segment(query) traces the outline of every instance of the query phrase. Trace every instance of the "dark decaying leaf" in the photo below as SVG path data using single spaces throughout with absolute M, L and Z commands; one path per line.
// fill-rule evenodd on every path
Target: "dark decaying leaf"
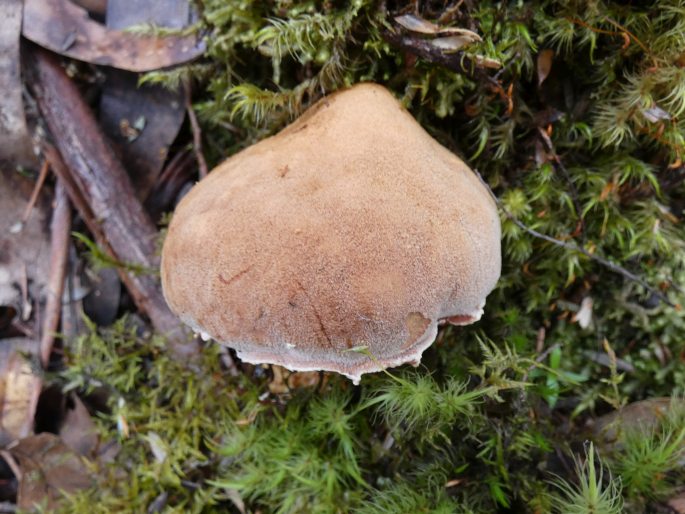
M 538 54 L 537 61 L 537 71 L 538 85 L 541 85 L 546 79 L 548 77 L 552 67 L 554 55 L 554 50 L 550 49 L 544 49 Z
M 146 209 L 153 219 L 157 220 L 163 213 L 175 205 L 175 201 L 180 200 L 184 188 L 192 181 L 197 169 L 196 160 L 191 152 L 187 150 L 182 150 L 172 157 L 166 165 L 161 174 L 152 192 L 145 202 Z
M 34 417 L 41 389 L 41 379 L 34 371 L 37 367 L 37 360 L 31 361 L 29 355 L 36 356 L 38 351 L 38 342 L 23 338 L 9 338 L 0 340 L 0 447 L 18 439 L 26 437 L 33 432 Z
M 96 426 L 91 417 L 86 407 L 77 395 L 73 394 L 70 396 L 71 406 L 67 405 L 67 409 L 65 415 L 59 434 L 65 444 L 78 454 L 88 457 L 93 456 L 98 444 L 98 438 Z
M 83 310 L 89 319 L 99 326 L 107 326 L 113 323 L 117 317 L 121 295 L 121 282 L 115 269 L 111 268 L 104 268 L 97 271 L 97 273 L 93 272 L 91 276 L 91 289 L 88 295 L 83 298 Z
M 103 89 L 99 112 L 99 119 L 104 131 L 117 147 L 122 161 L 130 175 L 138 198 L 142 200 L 148 196 L 166 160 L 169 147 L 176 137 L 185 117 L 184 92 L 180 87 L 173 91 L 158 85 L 146 84 L 138 87 L 139 75 L 118 70 L 109 70 Z M 188 0 L 170 0 L 163 2 L 152 0 L 109 0 L 107 4 L 106 24 L 108 29 L 123 30 L 129 27 L 146 23 L 161 27 L 182 29 L 192 21 L 192 14 Z
M 54 509 L 57 505 L 62 492 L 72 492 L 89 487 L 92 483 L 90 475 L 83 461 L 56 435 L 47 432 L 25 438 L 9 449 L 12 455 L 18 462 L 22 475 L 20 481 L 17 499 L 18 508 L 30 509 L 37 505 L 47 505 L 48 510 Z
M 181 91 L 171 91 L 160 86 L 152 85 L 137 86 L 138 76 L 134 74 L 116 70 L 106 73 L 107 78 L 101 98 L 99 120 L 104 131 L 115 146 L 130 176 L 137 196 L 141 200 L 147 197 L 152 189 L 166 160 L 169 147 L 177 135 L 185 116 L 183 97 Z
M 0 5 L 0 91 L 2 91 L 2 103 L 0 111 L 0 162 L 5 161 L 13 165 L 20 164 L 29 165 L 34 163 L 35 159 L 32 154 L 31 143 L 26 123 L 23 105 L 19 58 L 22 12 L 22 0 L 1 0 Z
M 109 29 L 90 18 L 86 10 L 66 0 L 26 0 L 24 7 L 23 35 L 35 43 L 64 56 L 94 64 L 103 65 L 138 72 L 150 71 L 187 62 L 201 55 L 205 47 L 204 43 L 195 36 L 175 36 L 161 37 L 136 35 L 119 30 Z

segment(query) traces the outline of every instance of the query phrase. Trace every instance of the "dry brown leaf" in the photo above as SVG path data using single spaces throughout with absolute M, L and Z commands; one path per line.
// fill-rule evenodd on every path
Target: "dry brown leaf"
M 91 456 L 97 447 L 98 443 L 98 437 L 96 427 L 87 409 L 78 396 L 74 394 L 71 397 L 74 405 L 73 409 L 68 409 L 61 427 L 59 433 L 64 443 L 77 453 L 84 456 Z
M 541 85 L 545 81 L 549 74 L 551 70 L 553 62 L 554 54 L 554 50 L 550 49 L 546 49 L 541 51 L 538 55 L 537 60 L 537 70 L 538 84 Z
M 288 392 L 288 387 L 286 381 L 288 370 L 277 365 L 271 366 L 273 378 L 268 385 L 269 391 L 273 394 L 284 394 Z
M 321 373 L 317 371 L 293 372 L 277 365 L 272 365 L 271 368 L 273 374 L 273 378 L 269 385 L 269 391 L 273 394 L 284 394 L 289 392 L 294 389 L 317 386 L 321 380 Z
M 0 339 L 0 446 L 4 446 L 14 440 L 26 437 L 32 433 L 36 408 L 41 389 L 41 378 L 34 373 L 34 368 L 38 363 L 33 364 L 22 353 L 38 354 L 38 343 L 32 340 L 22 338 Z
M 22 509 L 32 509 L 35 505 L 46 504 L 49 510 L 53 510 L 57 505 L 62 492 L 72 492 L 89 487 L 92 483 L 91 478 L 83 461 L 56 435 L 47 432 L 41 434 L 25 438 L 9 449 L 13 457 L 18 461 L 22 474 L 18 489 L 17 502 L 18 507 Z
M 119 30 L 111 30 L 90 18 L 86 10 L 67 0 L 25 0 L 24 9 L 23 36 L 41 46 L 67 57 L 95 64 L 108 66 L 138 72 L 144 72 L 177 65 L 199 57 L 205 49 L 205 44 L 194 36 L 181 37 L 177 36 L 160 37 L 136 35 Z
M 479 55 L 472 56 L 472 57 L 477 66 L 484 67 L 490 69 L 498 69 L 502 67 L 502 63 L 498 60 L 483 56 Z

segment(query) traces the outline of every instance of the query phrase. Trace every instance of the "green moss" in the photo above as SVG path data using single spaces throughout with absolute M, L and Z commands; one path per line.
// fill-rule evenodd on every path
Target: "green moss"
M 181 369 L 166 357 L 161 340 L 141 341 L 123 327 L 75 342 L 63 380 L 68 388 L 107 390 L 111 408 L 97 420 L 104 438 L 122 446 L 112 465 L 101 464 L 99 489 L 73 497 L 69 512 L 90 512 L 95 497 L 102 512 L 143 511 L 165 494 L 165 512 L 225 512 L 239 496 L 251 512 L 537 512 L 593 500 L 596 512 L 616 512 L 624 495 L 628 509 L 664 499 L 649 490 L 656 475 L 671 477 L 680 436 L 676 429 L 633 441 L 599 465 L 591 449 L 575 471 L 559 465 L 558 456 L 578 455 L 585 421 L 632 400 L 684 393 L 685 317 L 678 288 L 685 286 L 683 135 L 685 131 L 685 4 L 680 0 L 656 0 L 644 3 L 605 1 L 464 2 L 450 14 L 448 2 L 326 2 L 283 0 L 264 2 L 204 0 L 200 30 L 208 34 L 206 60 L 175 71 L 149 74 L 145 80 L 170 83 L 194 79 L 208 157 L 213 163 L 278 130 L 324 94 L 365 79 L 387 85 L 432 135 L 467 161 L 490 184 L 502 207 L 504 271 L 498 286 L 489 298 L 485 317 L 476 327 L 444 328 L 419 370 L 366 377 L 359 389 L 334 376 L 316 390 L 298 390 L 287 398 L 268 394 L 266 375 L 232 377 L 220 364 L 217 346 L 206 346 L 198 375 Z M 391 45 L 387 36 L 396 14 L 412 12 L 414 4 L 422 17 L 475 30 L 484 39 L 465 53 L 501 61 L 501 70 L 478 69 L 463 73 L 441 67 Z M 592 254 L 630 271 L 652 286 L 653 292 L 593 259 Z M 537 62 L 543 50 L 554 50 L 551 71 L 540 84 Z M 508 215 L 530 228 L 566 244 L 560 245 L 533 235 Z M 592 305 L 587 325 L 575 318 L 582 306 Z M 676 307 L 661 302 L 654 290 L 661 291 Z

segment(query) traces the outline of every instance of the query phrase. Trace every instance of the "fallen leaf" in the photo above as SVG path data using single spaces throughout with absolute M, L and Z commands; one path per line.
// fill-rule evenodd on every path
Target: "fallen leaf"
M 92 289 L 83 299 L 83 311 L 90 320 L 94 322 L 97 326 L 107 326 L 112 324 L 117 318 L 121 296 L 121 282 L 116 270 L 112 268 L 103 268 L 89 274 Z
M 23 353 L 37 355 L 38 349 L 38 342 L 22 338 L 0 340 L 0 446 L 4 446 L 12 441 L 26 437 L 32 433 L 36 408 L 41 389 L 41 379 L 33 371 L 37 363 L 32 364 L 30 360 Z
M 471 56 L 476 64 L 476 65 L 484 67 L 490 69 L 498 69 L 502 67 L 502 63 L 495 59 L 479 55 Z
M 162 2 L 155 0 L 135 0 L 135 8 L 132 8 L 132 0 L 108 0 L 106 6 L 106 26 L 111 29 L 124 29 L 131 26 L 148 23 L 158 27 L 181 29 L 190 24 L 195 16 L 191 9 L 191 3 L 187 0 L 166 0 Z
M 108 66 L 138 72 L 144 72 L 168 67 L 187 62 L 200 56 L 205 48 L 205 44 L 195 36 L 170 36 L 164 37 L 136 35 L 119 30 L 109 29 L 89 17 L 87 11 L 67 0 L 26 0 L 24 6 L 23 36 L 43 47 L 64 56 L 94 64 Z
M 70 399 L 73 404 L 73 408 L 67 410 L 59 434 L 64 443 L 77 453 L 87 457 L 91 456 L 97 447 L 98 443 L 97 429 L 86 407 L 77 395 L 73 394 Z
M 146 513 L 151 514 L 162 512 L 167 503 L 168 499 L 168 491 L 164 491 L 158 495 L 148 506 Z
M 19 55 L 22 15 L 22 0 L 3 0 L 0 4 L 0 91 L 2 91 L 2 106 L 0 118 L 0 161 L 6 161 L 13 167 L 17 164 L 28 166 L 35 164 L 35 157 L 32 151 L 31 139 L 26 124 L 23 105 Z
M 172 90 L 159 85 L 147 84 L 139 86 L 139 75 L 112 69 L 107 71 L 99 108 L 99 119 L 104 131 L 115 145 L 134 185 L 139 199 L 143 200 L 148 196 L 157 180 L 167 157 L 169 147 L 175 139 L 185 118 L 184 90 L 180 87 Z M 131 8 L 131 0 L 108 0 L 106 22 L 108 29 L 124 30 L 129 27 L 146 23 L 160 27 L 183 29 L 191 23 L 194 15 L 188 0 L 167 0 L 163 3 L 156 0 L 137 0 L 135 9 Z M 130 134 L 122 134 L 120 128 L 125 123 L 129 128 Z
M 678 514 L 685 514 L 685 491 L 683 491 L 669 499 L 667 503 L 670 508 L 674 510 Z
M 156 432 L 150 432 L 144 436 L 148 443 L 150 447 L 152 453 L 157 463 L 163 463 L 166 459 L 168 452 L 168 445 L 161 438 Z
M 656 105 L 655 105 L 647 109 L 643 109 L 642 112 L 643 116 L 650 122 L 655 123 L 661 120 L 669 120 L 672 118 L 669 112 L 668 112 Z
M 56 435 L 49 433 L 42 433 L 21 440 L 14 446 L 8 449 L 14 458 L 18 461 L 22 475 L 19 485 L 17 500 L 17 506 L 22 509 L 31 509 L 38 505 L 47 505 L 48 510 L 55 510 L 62 492 L 72 492 L 89 487 L 92 483 L 89 473 L 83 461 Z
M 288 371 L 280 366 L 276 365 L 271 366 L 273 378 L 269 383 L 268 387 L 270 392 L 273 394 L 286 394 L 289 390 L 286 381 Z
M 321 373 L 317 371 L 295 372 L 290 371 L 278 365 L 272 365 L 271 368 L 273 374 L 273 378 L 269 384 L 269 391 L 273 394 L 285 394 L 295 389 L 318 386 L 321 381 Z
M 185 118 L 183 91 L 179 89 L 172 91 L 157 85 L 148 85 L 138 86 L 139 75 L 112 69 L 106 72 L 106 79 L 100 103 L 99 118 L 102 128 L 114 145 L 130 176 L 139 199 L 144 200 L 153 188 L 166 161 L 169 148 L 175 139 Z
M 546 49 L 541 51 L 538 55 L 537 60 L 537 69 L 538 85 L 541 85 L 546 79 L 548 77 L 552 67 L 554 54 L 554 50 L 550 49 Z
M 234 489 L 224 488 L 226 495 L 231 501 L 241 514 L 246 514 L 246 508 L 243 499 L 238 490 Z
M 324 373 L 322 380 L 322 373 L 318 371 L 302 371 L 300 372 L 291 372 L 287 380 L 288 385 L 290 389 L 295 389 L 313 387 L 318 386 L 322 381 L 326 382 L 327 377 Z
M 592 322 L 593 310 L 593 297 L 587 296 L 582 300 L 579 311 L 574 314 L 572 318 L 572 322 L 577 322 L 581 328 L 586 329 L 590 326 Z
M 465 36 L 450 36 L 437 38 L 432 40 L 431 44 L 442 51 L 449 52 L 454 52 L 459 50 L 464 47 L 469 45 L 481 39 L 474 39 L 473 37 L 464 35 Z
M 465 37 L 473 42 L 478 41 L 482 41 L 482 38 L 476 33 L 467 29 L 455 27 L 444 27 L 433 23 L 413 14 L 406 14 L 394 18 L 395 21 L 404 28 L 412 32 L 430 35 L 452 35 Z

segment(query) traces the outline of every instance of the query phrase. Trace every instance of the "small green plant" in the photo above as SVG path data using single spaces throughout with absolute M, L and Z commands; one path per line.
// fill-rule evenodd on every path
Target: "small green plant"
M 623 500 L 621 494 L 622 489 L 620 480 L 614 478 L 606 471 L 603 463 L 596 455 L 594 446 L 591 442 L 586 451 L 584 460 L 575 457 L 576 481 L 575 485 L 561 478 L 555 479 L 552 483 L 557 489 L 557 493 L 552 495 L 552 504 L 556 512 L 560 514 L 623 514 Z
M 627 493 L 632 497 L 662 498 L 674 488 L 685 476 L 682 465 L 685 455 L 685 407 L 680 399 L 674 397 L 667 412 L 653 423 L 630 427 L 623 429 L 617 443 L 618 447 L 613 458 L 615 472 L 622 478 Z
M 416 487 L 414 482 L 399 480 L 386 488 L 376 492 L 357 509 L 354 514 L 395 514 L 403 512 L 441 514 L 471 514 L 475 512 L 448 497 L 442 487 L 426 489 Z
M 468 390 L 466 382 L 450 379 L 441 387 L 429 374 L 413 372 L 402 375 L 395 375 L 388 373 L 386 378 L 370 393 L 370 397 L 362 404 L 362 409 L 372 407 L 395 434 L 407 437 L 416 436 L 430 440 L 438 436 L 445 437 L 445 430 L 456 425 L 463 427 L 469 424 L 478 405 L 486 398 L 495 398 L 497 390 L 495 387 L 486 387 Z
M 77 232 L 72 232 L 72 236 L 86 247 L 88 259 L 92 267 L 96 270 L 106 268 L 117 268 L 125 270 L 135 274 L 159 274 L 158 270 L 147 267 L 139 264 L 122 262 L 113 257 L 105 251 L 101 249 L 99 245 L 84 234 Z
M 210 481 L 212 485 L 221 490 L 235 490 L 244 498 L 278 513 L 299 512 L 333 512 L 338 508 L 347 510 L 359 500 L 366 487 L 360 467 L 360 461 L 366 453 L 365 446 L 358 438 L 360 418 L 349 413 L 350 394 L 346 392 L 333 389 L 325 399 L 315 400 L 309 405 L 303 405 L 301 397 L 291 403 L 283 416 L 271 409 L 257 416 L 254 420 L 228 424 L 217 452 L 226 458 L 227 464 L 221 467 L 219 478 Z

